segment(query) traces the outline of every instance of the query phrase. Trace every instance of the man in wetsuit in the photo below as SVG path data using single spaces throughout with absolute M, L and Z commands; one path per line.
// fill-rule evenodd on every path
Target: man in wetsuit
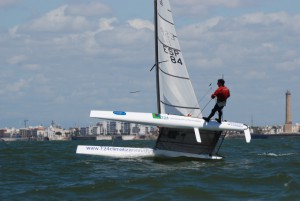
M 226 101 L 229 96 L 230 98 L 230 93 L 229 89 L 225 86 L 225 82 L 223 79 L 219 79 L 217 83 L 218 87 L 216 91 L 211 95 L 212 100 L 213 99 L 216 97 L 217 97 L 217 101 L 209 116 L 207 117 L 203 117 L 204 120 L 208 122 L 210 121 L 210 120 L 215 114 L 218 110 L 218 114 L 219 118 L 216 118 L 216 121 L 220 123 L 221 123 L 222 119 L 222 114 L 223 114 L 222 110 L 226 104 Z

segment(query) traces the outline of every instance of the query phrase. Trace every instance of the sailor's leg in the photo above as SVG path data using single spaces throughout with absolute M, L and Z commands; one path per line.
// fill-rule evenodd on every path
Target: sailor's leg
M 219 119 L 221 122 L 223 113 L 222 111 L 224 107 L 225 106 L 220 106 L 222 107 L 218 107 L 218 113 Z
M 216 103 L 214 107 L 211 112 L 211 114 L 206 118 L 211 119 L 213 117 L 218 110 L 218 108 L 219 108 L 217 104 Z

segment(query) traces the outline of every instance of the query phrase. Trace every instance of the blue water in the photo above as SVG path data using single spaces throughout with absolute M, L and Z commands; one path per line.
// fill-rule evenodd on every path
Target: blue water
M 242 139 L 226 139 L 220 151 L 221 155 L 226 157 L 222 160 L 217 161 L 205 160 L 166 160 L 150 158 L 144 159 L 119 159 L 75 154 L 77 144 L 92 145 L 111 145 L 112 141 L 93 141 L 33 142 L 0 142 L 0 200 L 231 200 L 249 200 L 253 201 L 266 200 L 300 200 L 300 137 L 279 138 L 254 140 L 249 145 Z M 114 145 L 118 146 L 153 147 L 154 141 L 115 141 Z

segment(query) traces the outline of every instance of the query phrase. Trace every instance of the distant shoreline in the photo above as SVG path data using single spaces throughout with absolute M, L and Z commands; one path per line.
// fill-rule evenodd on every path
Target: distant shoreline
M 253 134 L 252 132 L 251 137 L 254 139 L 261 139 L 265 138 L 278 137 L 300 137 L 300 134 L 298 133 L 289 133 L 273 134 Z
M 300 137 L 300 133 L 288 133 L 272 134 L 261 134 L 251 133 L 251 138 L 254 139 L 265 139 L 270 138 L 287 137 Z M 226 137 L 231 138 L 243 138 L 244 136 L 244 134 L 229 134 L 227 135 L 226 136 Z

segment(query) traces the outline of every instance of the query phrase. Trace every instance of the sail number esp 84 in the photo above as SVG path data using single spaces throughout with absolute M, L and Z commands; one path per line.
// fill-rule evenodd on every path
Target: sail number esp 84
M 182 62 L 181 58 L 179 56 L 178 60 L 177 58 L 180 52 L 179 50 L 172 48 L 166 45 L 163 45 L 163 48 L 165 53 L 170 55 L 170 60 L 171 58 L 172 63 L 178 63 L 182 65 L 183 65 Z

